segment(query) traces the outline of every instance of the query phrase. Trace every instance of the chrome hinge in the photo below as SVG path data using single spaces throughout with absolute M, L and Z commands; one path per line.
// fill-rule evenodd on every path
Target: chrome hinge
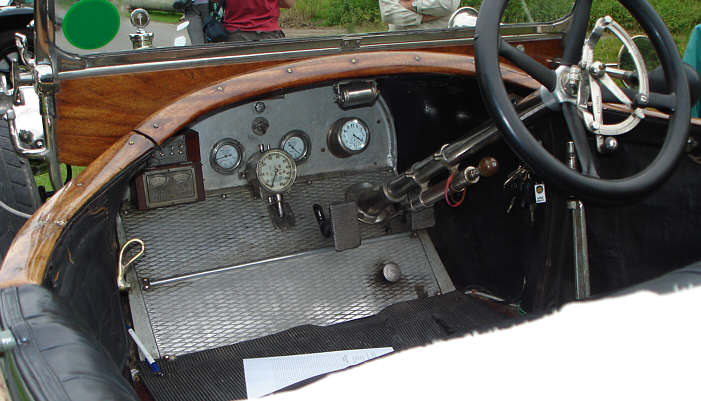
M 342 38 L 341 41 L 340 46 L 342 50 L 352 50 L 359 49 L 361 44 L 361 39 L 356 37 L 351 37 L 347 38 Z
M 33 87 L 26 86 L 14 88 L 16 97 L 16 103 L 7 111 L 3 117 L 8 123 L 10 132 L 10 138 L 17 153 L 24 157 L 34 159 L 44 159 L 48 152 L 46 145 L 42 120 L 40 110 L 40 101 L 38 96 Z
M 6 352 L 10 351 L 15 348 L 17 344 L 16 340 L 14 336 L 10 330 L 4 330 L 0 332 L 0 352 Z

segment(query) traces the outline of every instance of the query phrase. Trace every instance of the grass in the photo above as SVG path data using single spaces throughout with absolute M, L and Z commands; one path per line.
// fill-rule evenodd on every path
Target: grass
M 50 181 L 48 172 L 41 174 L 35 176 L 35 180 L 37 187 L 44 186 L 47 191 L 53 191 L 53 187 Z M 85 167 L 77 166 L 72 167 L 73 179 L 81 172 L 85 169 Z M 63 164 L 61 164 L 61 173 L 64 183 L 66 178 L 66 166 Z
M 176 24 L 180 22 L 183 16 L 183 13 L 165 11 L 153 10 L 149 10 L 150 20 L 165 23 Z M 126 12 L 126 16 L 129 16 L 131 14 L 128 12 Z
M 595 50 L 595 59 L 599 60 L 606 63 L 616 63 L 622 43 L 613 35 L 606 35 L 599 41 Z M 690 38 L 690 32 L 686 34 L 672 34 L 680 54 L 683 56 L 684 51 Z M 633 36 L 640 33 L 634 33 L 628 32 Z
M 296 0 L 294 8 L 281 10 L 280 24 L 284 27 L 327 26 L 341 26 L 351 31 L 386 30 L 387 26 L 381 22 L 378 0 Z

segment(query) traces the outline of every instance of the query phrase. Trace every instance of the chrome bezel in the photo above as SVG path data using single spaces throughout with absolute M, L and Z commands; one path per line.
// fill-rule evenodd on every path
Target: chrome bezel
M 261 187 L 267 192 L 273 194 L 279 194 L 287 192 L 290 190 L 296 180 L 297 172 L 296 164 L 293 158 L 286 152 L 281 149 L 271 149 L 263 153 L 259 159 L 256 164 L 256 178 Z M 260 174 L 261 164 L 264 158 L 273 153 L 279 154 L 290 162 L 291 166 L 291 178 L 288 184 L 279 189 L 275 189 L 271 188 L 260 178 Z
M 150 24 L 150 16 L 147 10 L 143 8 L 136 8 L 131 12 L 130 17 L 130 21 L 133 26 L 138 29 L 143 29 Z M 141 20 L 136 19 L 141 16 Z
M 329 149 L 336 157 L 347 157 L 361 153 L 367 149 L 371 140 L 371 132 L 368 125 L 361 119 L 356 117 L 352 117 L 350 118 L 344 118 L 337 121 L 331 127 L 328 140 Z M 354 121 L 364 127 L 367 133 L 367 138 L 364 145 L 361 149 L 355 150 L 351 149 L 343 142 L 341 134 L 343 126 Z
M 295 137 L 299 137 L 303 141 L 305 148 L 303 154 L 298 159 L 292 158 L 297 164 L 301 163 L 307 160 L 309 156 L 311 148 L 311 140 L 308 134 L 301 130 L 296 129 L 289 132 L 282 137 L 280 144 L 280 148 L 284 151 L 285 145 L 289 139 Z
M 226 175 L 230 175 L 234 173 L 241 165 L 242 161 L 245 157 L 245 151 L 242 145 L 236 140 L 232 138 L 224 138 L 215 143 L 211 149 L 209 158 L 210 162 L 210 166 L 218 173 Z M 227 169 L 222 167 L 217 163 L 216 156 L 217 152 L 225 145 L 230 145 L 234 147 L 239 152 L 239 157 L 237 161 L 233 167 Z

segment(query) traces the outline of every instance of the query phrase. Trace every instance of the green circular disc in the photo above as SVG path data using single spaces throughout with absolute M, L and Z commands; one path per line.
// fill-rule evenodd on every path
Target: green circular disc
M 120 23 L 120 16 L 116 7 L 107 0 L 81 0 L 72 5 L 67 12 L 63 20 L 62 29 L 67 40 L 74 46 L 81 49 L 96 49 L 106 45 L 115 37 L 119 29 Z

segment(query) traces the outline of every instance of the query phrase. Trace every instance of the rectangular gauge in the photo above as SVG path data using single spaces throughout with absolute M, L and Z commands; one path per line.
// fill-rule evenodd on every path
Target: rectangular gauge
M 142 210 L 204 200 L 204 188 L 200 163 L 195 162 L 167 168 L 153 168 L 146 171 L 135 179 L 135 189 L 138 209 Z

